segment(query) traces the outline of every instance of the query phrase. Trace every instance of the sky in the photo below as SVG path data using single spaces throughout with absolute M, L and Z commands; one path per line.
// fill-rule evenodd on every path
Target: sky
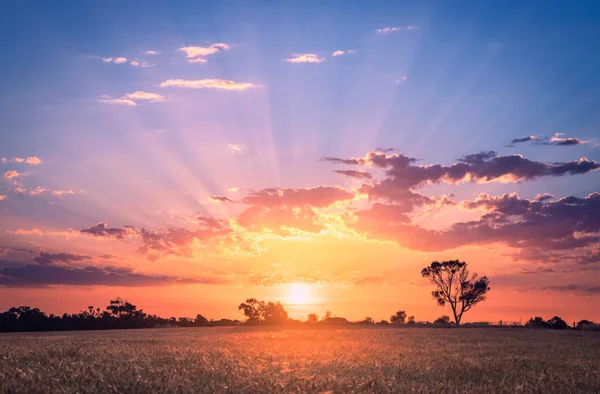
M 0 311 L 16 305 L 32 305 L 50 313 L 76 312 L 93 305 L 102 307 L 118 296 L 161 316 L 196 316 L 242 318 L 236 307 L 248 297 L 283 302 L 293 318 L 305 319 L 310 312 L 360 319 L 386 319 L 399 309 L 420 321 L 433 320 L 450 310 L 438 307 L 420 270 L 434 261 L 459 259 L 492 282 L 488 299 L 465 315 L 464 321 L 524 321 L 533 316 L 600 320 L 600 103 L 599 2 L 519 1 L 492 2 L 376 1 L 81 2 L 47 3 L 20 1 L 4 5 L 0 20 L 2 74 L 0 83 Z

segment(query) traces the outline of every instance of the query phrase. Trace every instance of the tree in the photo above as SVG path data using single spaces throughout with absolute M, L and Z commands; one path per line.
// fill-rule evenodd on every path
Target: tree
M 598 327 L 594 322 L 587 320 L 582 320 L 577 323 L 576 328 L 580 330 L 590 330 L 594 329 Z
M 564 330 L 569 328 L 567 323 L 561 318 L 558 316 L 554 316 L 554 317 L 546 322 L 549 328 L 556 329 Z
M 546 326 L 546 322 L 541 318 L 543 317 L 536 317 L 534 318 L 530 318 L 526 324 L 525 325 L 526 327 L 531 328 L 545 328 Z
M 457 260 L 443 261 L 442 263 L 435 261 L 428 267 L 424 268 L 421 272 L 422 276 L 432 282 L 437 287 L 431 294 L 440 306 L 445 306 L 446 303 L 450 304 L 456 325 L 460 324 L 463 314 L 468 311 L 477 304 L 485 300 L 487 292 L 490 291 L 489 281 L 486 276 L 479 278 L 476 273 L 471 275 L 468 269 L 467 263 Z
M 209 322 L 203 315 L 199 314 L 198 313 L 196 317 L 194 320 L 195 325 L 207 325 Z
M 374 320 L 370 317 L 366 317 L 363 321 L 359 322 L 362 324 L 374 324 Z
M 414 316 L 410 316 L 409 315 L 407 324 L 412 325 L 416 324 L 415 323 L 415 318 Z
M 314 313 L 312 313 L 308 315 L 307 322 L 311 324 L 314 324 L 318 322 L 318 315 Z
M 390 317 L 391 324 L 404 324 L 406 320 L 406 316 L 407 316 L 405 311 L 399 311 Z
M 283 306 L 280 302 L 272 303 L 274 302 L 269 302 L 266 304 L 264 304 L 263 315 L 265 324 L 283 324 L 289 319 L 288 314 L 285 310 Z
M 446 325 L 450 324 L 450 317 L 446 315 L 443 315 L 434 321 L 434 324 L 442 324 Z
M 248 298 L 245 303 L 241 303 L 238 307 L 238 309 L 243 311 L 244 315 L 248 318 L 247 323 L 252 324 L 257 324 L 263 320 L 264 316 L 264 302 L 258 300 L 254 298 Z

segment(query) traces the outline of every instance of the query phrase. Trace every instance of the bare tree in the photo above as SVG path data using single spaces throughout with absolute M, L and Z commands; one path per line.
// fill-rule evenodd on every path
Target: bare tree
M 490 291 L 489 281 L 486 276 L 479 278 L 476 273 L 470 274 L 466 263 L 458 260 L 440 262 L 435 261 L 428 267 L 424 268 L 421 272 L 422 276 L 428 279 L 436 286 L 436 290 L 432 291 L 432 295 L 440 306 L 445 306 L 446 303 L 450 304 L 456 325 L 460 324 L 463 314 L 468 311 L 475 305 L 485 300 L 487 292 Z

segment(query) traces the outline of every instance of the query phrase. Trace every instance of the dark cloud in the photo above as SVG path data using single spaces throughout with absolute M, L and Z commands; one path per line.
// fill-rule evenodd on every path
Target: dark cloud
M 333 172 L 341 174 L 350 177 L 360 179 L 371 179 L 372 175 L 369 173 L 365 171 L 355 170 L 334 170 Z
M 34 261 L 41 265 L 48 266 L 52 265 L 56 262 L 79 262 L 85 260 L 89 260 L 94 259 L 89 256 L 76 254 L 72 253 L 50 253 L 42 251 L 40 251 L 38 256 L 34 258 Z
M 96 286 L 152 287 L 180 284 L 226 284 L 225 280 L 218 278 L 181 278 L 169 276 L 156 276 L 137 273 L 107 267 L 103 268 L 94 267 L 76 268 L 53 266 L 31 265 L 0 269 L 0 287 L 43 287 L 51 285 Z
M 362 165 L 368 165 L 386 169 L 387 179 L 371 184 L 366 184 L 361 187 L 362 191 L 369 194 L 370 198 L 397 201 L 407 197 L 412 198 L 411 190 L 431 184 L 439 183 L 456 184 L 462 182 L 490 182 L 494 181 L 517 182 L 537 179 L 541 177 L 583 174 L 600 168 L 600 164 L 585 158 L 565 163 L 546 163 L 529 160 L 520 155 L 498 156 L 494 150 L 467 155 L 459 159 L 457 163 L 449 165 L 414 165 L 415 159 L 402 154 L 387 155 L 380 152 L 370 152 L 363 158 L 355 159 L 323 158 L 323 160 L 336 163 Z
M 148 230 L 144 228 L 138 228 L 131 226 L 125 226 L 121 228 L 109 228 L 105 222 L 101 222 L 90 228 L 81 230 L 82 233 L 97 237 L 103 237 L 123 240 L 127 237 L 133 237 L 137 240 L 141 240 L 142 245 L 138 248 L 138 252 L 145 254 L 151 260 L 153 260 L 170 255 L 191 257 L 193 243 L 196 241 L 205 242 L 213 238 L 222 237 L 231 233 L 231 229 L 223 226 L 216 227 L 217 221 L 211 221 L 207 218 L 202 218 L 209 227 L 195 230 L 190 230 L 183 228 L 175 228 L 164 230 Z
M 591 296 L 600 295 L 600 286 L 590 286 L 574 284 L 567 285 L 543 286 L 537 287 L 534 289 L 549 292 L 565 292 Z
M 219 203 L 229 203 L 234 202 L 233 200 L 226 196 L 214 195 L 216 196 L 210 196 L 209 199 L 214 202 Z
M 544 203 L 538 201 L 521 199 L 515 193 L 495 197 L 483 195 L 474 201 L 460 204 L 466 208 L 483 208 L 487 211 L 479 220 L 455 223 L 446 230 L 438 231 L 425 229 L 413 223 L 397 222 L 391 224 L 385 220 L 363 226 L 358 222 L 348 224 L 359 231 L 368 233 L 371 238 L 393 240 L 410 249 L 424 251 L 440 251 L 470 245 L 499 243 L 518 248 L 537 248 L 547 251 L 565 251 L 592 246 L 600 243 L 600 193 L 594 193 L 584 198 L 570 197 Z
M 313 188 L 297 189 L 286 189 L 274 188 L 266 189 L 250 194 L 242 199 L 242 202 L 249 205 L 255 205 L 267 207 L 287 206 L 288 207 L 301 207 L 308 206 L 321 208 L 329 206 L 339 201 L 349 200 L 353 198 L 353 194 L 339 187 L 319 186 Z
M 528 136 L 526 137 L 516 138 L 512 140 L 511 139 L 511 144 L 515 144 L 520 143 L 532 141 L 538 141 L 539 139 L 538 137 L 532 136 Z
M 530 142 L 532 142 L 538 145 L 570 146 L 577 145 L 585 144 L 587 142 L 577 138 L 573 137 L 563 138 L 562 136 L 563 134 L 558 133 L 551 137 L 541 137 L 531 136 L 513 139 L 508 146 L 515 146 L 515 144 Z
M 129 226 L 124 226 L 120 228 L 109 228 L 106 222 L 98 222 L 95 226 L 88 228 L 80 230 L 81 233 L 98 237 L 104 237 L 109 238 L 122 239 L 129 236 L 137 235 L 138 231 L 135 227 Z

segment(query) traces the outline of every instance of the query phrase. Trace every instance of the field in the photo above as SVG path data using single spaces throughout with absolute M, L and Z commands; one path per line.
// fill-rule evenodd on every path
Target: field
M 451 393 L 514 392 L 565 393 L 600 392 L 600 334 L 587 332 L 511 329 L 366 328 L 322 329 L 298 328 L 259 328 L 231 327 L 223 328 L 160 329 L 86 332 L 65 332 L 0 335 L 0 392 L 55 393 L 120 392 L 336 392 L 434 392 Z

